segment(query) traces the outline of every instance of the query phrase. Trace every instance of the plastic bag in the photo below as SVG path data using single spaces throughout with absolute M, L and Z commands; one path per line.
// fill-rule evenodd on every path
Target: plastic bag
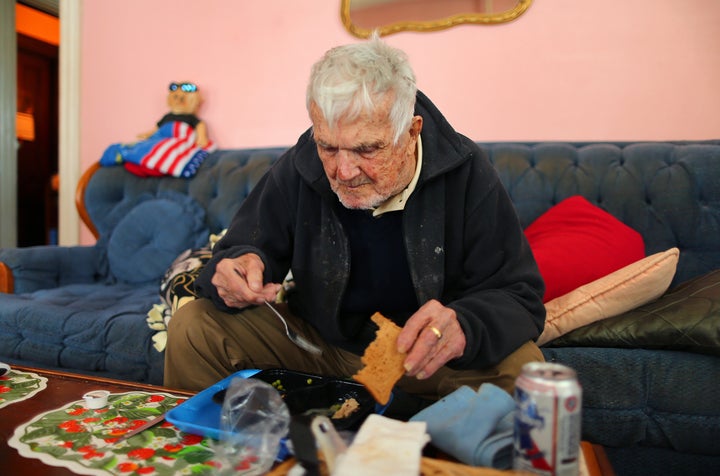
M 220 426 L 222 438 L 216 445 L 216 455 L 231 469 L 249 465 L 243 463 L 250 462 L 254 471 L 243 472 L 243 474 L 264 474 L 271 468 L 279 451 L 281 439 L 288 435 L 290 417 L 290 413 L 278 391 L 268 383 L 255 379 L 235 378 L 230 384 L 226 392 L 222 407 Z

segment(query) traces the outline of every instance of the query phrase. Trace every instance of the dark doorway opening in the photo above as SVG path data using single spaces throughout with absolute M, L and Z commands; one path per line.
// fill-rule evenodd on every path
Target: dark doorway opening
M 17 212 L 18 246 L 22 247 L 57 243 L 58 215 L 58 135 L 59 123 L 58 112 L 59 108 L 58 75 L 58 47 L 18 33 L 17 38 L 17 103 L 18 112 L 31 113 L 34 121 L 34 140 L 20 140 L 17 156 L 18 163 Z

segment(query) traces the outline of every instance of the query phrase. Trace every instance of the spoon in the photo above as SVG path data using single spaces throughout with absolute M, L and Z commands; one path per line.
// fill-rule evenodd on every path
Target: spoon
M 304 337 L 298 334 L 293 330 L 289 328 L 285 319 L 269 301 L 264 300 L 264 302 L 282 322 L 285 328 L 287 337 L 295 344 L 301 348 L 316 355 L 322 354 L 322 350 Z M 242 273 L 235 268 L 234 271 L 237 275 L 243 277 Z
M 284 325 L 286 334 L 291 341 L 301 348 L 316 355 L 322 354 L 322 350 L 304 337 L 298 334 L 293 330 L 289 328 L 285 319 L 269 301 L 265 300 L 265 303 L 281 321 Z

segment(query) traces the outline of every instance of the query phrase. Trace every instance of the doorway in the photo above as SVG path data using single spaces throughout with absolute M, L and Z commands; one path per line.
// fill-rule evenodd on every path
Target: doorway
M 20 140 L 17 152 L 17 242 L 20 247 L 50 244 L 57 244 L 58 216 L 58 132 L 59 128 L 58 111 L 58 47 L 54 45 L 17 33 L 17 111 L 32 117 L 34 125 L 34 136 L 26 140 Z

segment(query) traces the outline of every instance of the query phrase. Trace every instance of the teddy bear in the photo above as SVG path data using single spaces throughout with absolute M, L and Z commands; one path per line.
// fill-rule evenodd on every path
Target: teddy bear
M 99 163 L 104 166 L 123 165 L 132 173 L 142 176 L 168 175 L 188 178 L 193 176 L 202 162 L 211 151 L 215 150 L 215 146 L 209 138 L 206 123 L 197 116 L 197 112 L 202 102 L 202 98 L 197 84 L 187 81 L 169 83 L 167 99 L 169 110 L 155 125 L 151 130 L 138 134 L 138 141 L 128 144 L 112 144 L 104 151 Z
M 183 81 L 185 82 L 171 82 L 169 86 L 169 92 L 167 98 L 167 104 L 170 112 L 164 115 L 151 130 L 138 134 L 138 139 L 147 139 L 157 132 L 160 127 L 164 124 L 171 121 L 179 121 L 184 122 L 194 127 L 196 134 L 196 138 L 195 143 L 200 147 L 205 147 L 209 141 L 205 122 L 199 119 L 196 114 L 202 102 L 202 96 L 196 84 L 191 82 Z

